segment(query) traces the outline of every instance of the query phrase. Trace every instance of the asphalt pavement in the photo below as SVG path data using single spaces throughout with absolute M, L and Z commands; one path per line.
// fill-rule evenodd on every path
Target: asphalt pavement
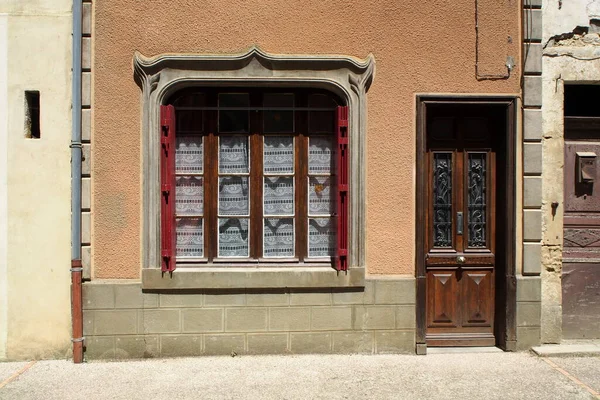
M 567 399 L 600 399 L 600 357 L 548 358 L 538 357 L 528 353 L 501 353 L 465 353 L 417 355 L 340 355 L 207 357 L 108 362 L 91 362 L 77 365 L 65 360 L 0 363 L 0 399 L 267 399 Z

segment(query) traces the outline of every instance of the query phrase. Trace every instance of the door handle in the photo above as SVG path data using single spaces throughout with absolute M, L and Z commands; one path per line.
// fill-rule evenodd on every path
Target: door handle
M 458 235 L 462 235 L 463 233 L 463 212 L 457 212 L 457 225 L 456 232 Z
M 465 257 L 463 256 L 458 256 L 456 260 L 457 264 L 461 265 L 465 263 L 466 261 Z

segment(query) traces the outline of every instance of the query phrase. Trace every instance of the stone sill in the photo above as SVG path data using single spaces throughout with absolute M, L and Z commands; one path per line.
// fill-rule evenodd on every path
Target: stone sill
M 351 268 L 346 272 L 338 272 L 330 268 L 308 268 L 304 267 L 268 268 L 216 268 L 179 268 L 171 274 L 167 273 L 162 273 L 160 269 L 154 268 L 146 268 L 142 270 L 142 289 L 153 290 L 167 289 L 171 290 L 182 289 L 219 289 L 266 288 L 323 288 L 346 287 L 365 287 L 365 268 Z

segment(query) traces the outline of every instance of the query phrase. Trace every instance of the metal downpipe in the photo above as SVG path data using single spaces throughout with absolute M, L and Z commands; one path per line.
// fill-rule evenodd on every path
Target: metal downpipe
M 71 300 L 72 324 L 73 363 L 83 363 L 83 331 L 82 290 L 81 286 L 82 280 L 81 245 L 81 184 L 82 154 L 81 131 L 81 48 L 82 26 L 82 0 L 73 0 L 72 63 L 72 135 L 70 147 L 71 151 L 71 270 Z

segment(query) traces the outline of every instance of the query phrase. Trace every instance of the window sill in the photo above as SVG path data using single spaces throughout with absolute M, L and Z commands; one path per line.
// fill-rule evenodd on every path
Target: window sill
M 167 273 L 162 273 L 160 269 L 154 268 L 143 268 L 142 273 L 142 288 L 150 290 L 170 289 L 218 289 L 267 288 L 319 288 L 342 287 L 365 287 L 365 268 L 351 268 L 346 272 L 338 272 L 330 268 L 293 267 L 277 268 L 248 268 L 214 267 L 212 268 L 179 268 L 171 274 Z

